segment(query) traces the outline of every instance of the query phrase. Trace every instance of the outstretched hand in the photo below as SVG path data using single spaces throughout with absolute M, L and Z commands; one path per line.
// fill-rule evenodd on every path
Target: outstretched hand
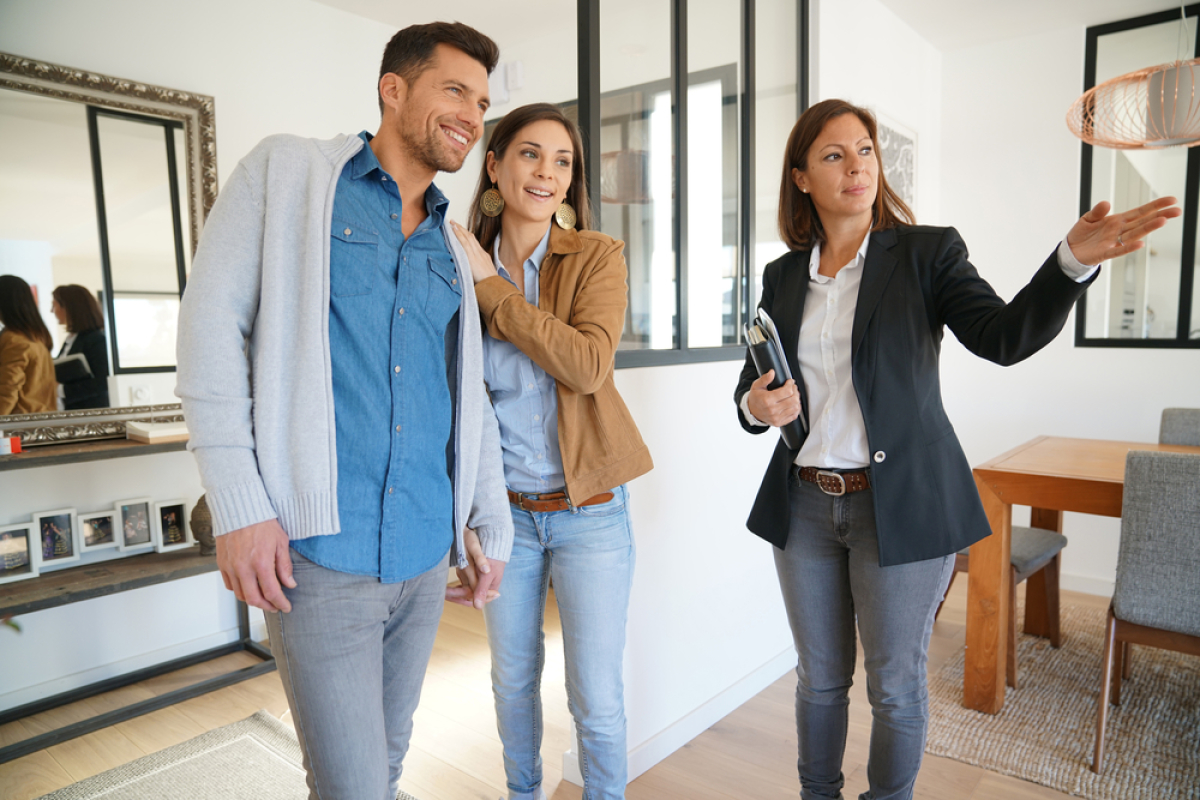
M 483 280 L 498 275 L 491 256 L 485 251 L 471 232 L 453 220 L 449 223 L 453 231 L 463 247 L 469 262 L 474 283 L 477 284 Z
M 1175 197 L 1163 197 L 1141 206 L 1118 214 L 1109 214 L 1112 205 L 1105 201 L 1098 203 L 1074 224 L 1066 237 L 1068 245 L 1075 256 L 1082 264 L 1093 265 L 1122 256 L 1142 248 L 1147 235 L 1167 224 L 1168 219 L 1180 216 L 1182 212 Z

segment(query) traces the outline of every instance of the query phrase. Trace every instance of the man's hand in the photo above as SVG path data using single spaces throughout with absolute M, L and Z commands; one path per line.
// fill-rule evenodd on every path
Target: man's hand
M 291 605 L 284 593 L 281 585 L 293 588 L 297 585 L 293 578 L 288 536 L 275 518 L 216 537 L 217 562 L 226 587 L 233 591 L 238 600 L 265 611 L 291 611 Z
M 466 568 L 456 568 L 460 584 L 446 589 L 446 600 L 461 605 L 482 609 L 484 605 L 500 596 L 498 589 L 502 579 L 506 562 L 490 559 L 485 556 L 476 534 L 471 528 L 464 528 L 463 540 L 468 562 Z
M 801 409 L 800 397 L 794 381 L 790 379 L 777 389 L 771 391 L 766 388 L 775 377 L 774 370 L 770 370 L 752 383 L 747 398 L 747 406 L 750 412 L 757 420 L 779 428 L 793 421 L 799 416 Z

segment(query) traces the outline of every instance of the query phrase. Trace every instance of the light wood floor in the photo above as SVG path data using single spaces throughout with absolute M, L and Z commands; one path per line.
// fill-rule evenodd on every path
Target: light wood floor
M 495 800 L 506 792 L 490 692 L 487 644 L 480 614 L 458 606 L 447 605 L 426 680 L 401 787 L 423 800 Z M 793 709 L 794 678 L 788 674 L 628 786 L 628 800 L 766 800 L 798 797 Z M 0 765 L 0 798 L 27 800 L 252 714 L 263 707 L 281 717 L 288 707 L 276 672 L 117 725 Z M 1069 797 L 1043 787 L 942 758 L 927 756 L 917 783 L 916 797 L 932 800 L 1037 800 Z M 0 746 L 135 700 L 145 698 L 237 664 L 257 661 L 251 656 L 240 654 L 158 678 L 0 727 Z M 566 704 L 559 623 L 552 602 L 546 616 L 548 657 L 545 672 L 545 791 L 555 800 L 580 800 L 582 790 L 561 779 L 561 754 L 570 747 L 572 725 Z M 865 770 L 871 716 L 860 666 L 851 698 L 851 727 L 844 764 L 847 800 L 867 789 Z M 964 644 L 965 580 L 957 581 L 934 631 L 930 652 L 930 671 L 935 670 Z M 1064 591 L 1064 599 L 1105 607 L 1108 599 Z

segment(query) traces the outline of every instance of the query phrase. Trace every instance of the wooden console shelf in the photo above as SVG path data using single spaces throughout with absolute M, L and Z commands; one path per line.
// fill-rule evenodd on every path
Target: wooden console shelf
M 0 471 L 44 467 L 111 459 L 115 458 L 147 455 L 184 450 L 187 442 L 174 442 L 147 444 L 126 439 L 108 439 L 76 443 L 66 443 L 36 446 L 17 454 L 0 455 Z
M 105 692 L 235 652 L 247 651 L 262 659 L 261 663 L 236 670 L 47 732 L 0 747 L 0 764 L 111 725 L 274 670 L 275 664 L 270 651 L 251 639 L 247 606 L 238 601 L 239 639 L 229 644 L 105 680 L 0 713 L 0 725 Z M 149 553 L 45 573 L 36 578 L 0 585 L 0 617 L 25 614 L 216 571 L 216 557 L 200 555 L 198 547 L 164 553 Z M 182 443 L 145 446 L 130 442 L 131 446 L 182 449 Z
M 215 556 L 201 556 L 198 546 L 164 553 L 149 553 L 44 573 L 39 577 L 0 586 L 0 616 L 20 615 L 90 599 L 215 571 L 217 567 Z

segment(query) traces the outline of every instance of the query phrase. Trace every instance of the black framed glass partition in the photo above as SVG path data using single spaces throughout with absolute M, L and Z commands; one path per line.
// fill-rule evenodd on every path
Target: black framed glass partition
M 616 361 L 617 368 L 744 358 L 741 325 L 756 300 L 757 270 L 782 252 L 775 229 L 776 195 L 784 139 L 806 101 L 808 0 L 792 3 L 762 3 L 746 0 L 577 0 L 579 102 L 573 104 L 584 137 L 593 211 L 597 228 L 626 242 L 630 303 Z
M 1185 213 L 1148 237 L 1146 247 L 1109 262 L 1077 306 L 1075 342 L 1078 347 L 1200 348 L 1200 281 L 1196 281 L 1197 216 L 1200 199 L 1200 147 L 1170 147 L 1122 151 L 1094 146 L 1082 144 L 1080 209 L 1083 214 L 1100 200 L 1108 200 L 1118 213 L 1162 196 L 1178 197 Z M 1200 41 L 1196 35 L 1200 4 L 1192 4 L 1181 13 L 1179 8 L 1087 29 L 1084 90 L 1134 70 L 1200 56 Z

